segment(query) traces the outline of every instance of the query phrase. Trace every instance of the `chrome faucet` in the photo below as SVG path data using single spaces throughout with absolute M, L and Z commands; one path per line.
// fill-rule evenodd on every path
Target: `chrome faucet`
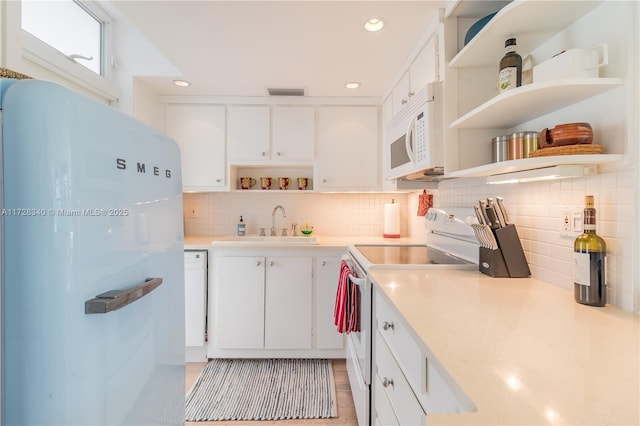
M 276 231 L 275 216 L 278 209 L 282 210 L 282 214 L 283 218 L 286 218 L 286 212 L 283 206 L 279 205 L 278 205 L 273 209 L 272 216 L 272 224 L 270 236 L 276 236 Z

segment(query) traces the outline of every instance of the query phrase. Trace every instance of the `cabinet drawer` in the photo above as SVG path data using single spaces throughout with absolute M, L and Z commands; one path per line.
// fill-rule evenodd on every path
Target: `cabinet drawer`
M 375 424 L 382 426 L 399 426 L 399 424 L 389 400 L 384 389 L 382 382 L 378 374 L 374 376 L 373 390 L 374 408 L 374 414 Z
M 400 317 L 383 296 L 376 292 L 375 304 L 376 316 L 376 326 L 379 333 L 382 338 L 387 344 L 398 363 L 410 380 L 413 387 L 418 391 L 422 388 L 421 383 L 426 375 L 426 359 L 421 349 L 410 334 Z
M 381 340 L 386 342 L 390 351 L 405 375 L 421 405 L 427 413 L 456 412 L 463 411 L 454 392 L 446 382 L 432 361 L 428 359 L 424 349 L 412 336 L 398 313 L 385 298 L 376 292 L 375 302 L 377 329 Z
M 386 394 L 396 415 L 399 424 L 406 425 L 421 425 L 425 424 L 425 412 L 416 398 L 412 389 L 399 366 L 394 358 L 380 334 L 376 332 L 375 362 L 376 380 L 376 386 L 381 386 L 382 391 Z

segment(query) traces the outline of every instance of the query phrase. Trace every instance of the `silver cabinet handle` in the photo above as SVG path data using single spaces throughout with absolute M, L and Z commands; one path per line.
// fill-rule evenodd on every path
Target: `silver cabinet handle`
M 385 321 L 383 324 L 383 330 L 395 329 L 394 328 L 394 324 L 393 322 L 389 322 Z
M 410 98 L 414 96 L 414 92 L 413 91 L 409 91 L 408 93 L 408 97 Z
M 256 266 L 260 266 L 261 265 L 261 261 L 257 261 L 256 264 Z
M 269 266 L 274 266 L 274 262 L 272 261 L 270 261 L 269 264 Z
M 261 154 L 264 158 L 267 154 L 267 153 L 263 151 Z
M 119 290 L 113 290 L 102 293 L 92 299 L 85 301 L 85 314 L 102 314 L 114 311 L 128 305 L 145 296 L 163 283 L 163 278 L 147 278 L 144 282 L 131 288 Z
M 283 154 L 281 152 L 277 152 L 277 156 L 281 156 Z
M 392 378 L 390 378 L 384 377 L 382 383 L 383 387 L 387 388 L 385 387 L 393 386 L 394 383 Z
M 408 101 L 406 99 L 402 99 L 401 102 L 402 105 L 407 104 Z
M 216 180 L 217 183 L 221 183 L 222 179 L 219 178 L 217 179 Z
M 322 267 L 326 266 L 326 261 L 322 261 L 321 264 Z

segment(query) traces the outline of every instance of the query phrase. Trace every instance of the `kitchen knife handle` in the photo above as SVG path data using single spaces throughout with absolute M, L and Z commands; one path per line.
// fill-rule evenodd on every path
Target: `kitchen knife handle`
M 474 210 L 479 224 L 482 225 L 486 225 L 485 221 L 484 216 L 481 212 L 479 206 L 474 206 Z
M 487 213 L 487 206 L 485 201 L 481 200 L 479 200 L 479 204 L 480 210 L 485 220 L 485 224 L 491 226 L 492 226 L 492 223 Z
M 498 207 L 501 211 L 504 219 L 505 225 L 505 226 L 510 224 L 510 221 L 508 213 L 504 204 L 504 198 L 502 197 L 496 197 L 496 202 Z
M 494 228 L 494 229 L 501 228 L 505 227 L 506 225 L 502 216 L 497 206 L 494 202 L 493 198 L 489 197 L 487 200 L 489 215 L 495 217 Z

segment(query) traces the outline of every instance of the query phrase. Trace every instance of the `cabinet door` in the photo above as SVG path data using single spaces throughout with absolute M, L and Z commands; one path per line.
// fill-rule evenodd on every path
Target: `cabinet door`
M 225 119 L 225 106 L 184 104 L 168 104 L 165 108 L 165 132 L 177 142 L 181 151 L 183 189 L 188 191 L 219 190 L 224 189 L 226 185 Z
M 232 161 L 266 161 L 269 157 L 270 127 L 270 113 L 269 106 L 265 105 L 252 105 L 248 106 L 228 106 L 228 141 L 229 159 Z
M 265 293 L 265 348 L 274 349 L 311 349 L 312 290 L 312 261 L 310 257 L 267 257 Z
M 334 315 L 335 299 L 340 272 L 341 257 L 322 257 L 315 260 L 315 308 L 316 316 L 315 323 L 316 347 L 319 349 L 342 349 L 344 346 L 344 339 L 342 334 L 338 333 L 334 321 Z
M 410 68 L 410 93 L 412 97 L 414 95 L 419 91 L 425 87 L 429 83 L 437 80 L 437 72 L 438 67 L 437 52 L 436 46 L 439 37 L 435 36 L 430 38 L 415 59 Z
M 224 256 L 216 263 L 217 287 L 213 301 L 215 308 L 214 314 L 217 322 L 216 333 L 212 337 L 219 348 L 238 349 L 261 349 L 264 345 L 264 284 L 265 270 L 263 257 L 246 257 Z
M 409 100 L 410 84 L 410 77 L 407 71 L 398 82 L 394 88 L 392 92 L 393 102 L 393 114 L 394 116 L 399 113 Z
M 273 108 L 272 127 L 272 161 L 311 161 L 314 159 L 315 115 L 315 109 L 311 106 L 282 106 Z
M 390 126 L 393 116 L 393 94 L 389 94 L 383 102 L 382 107 L 382 121 L 383 135 Z
M 314 189 L 331 190 L 380 190 L 380 180 L 381 166 L 379 160 L 380 143 L 379 139 L 378 106 L 329 106 L 318 108 L 318 152 L 316 177 L 314 183 Z

